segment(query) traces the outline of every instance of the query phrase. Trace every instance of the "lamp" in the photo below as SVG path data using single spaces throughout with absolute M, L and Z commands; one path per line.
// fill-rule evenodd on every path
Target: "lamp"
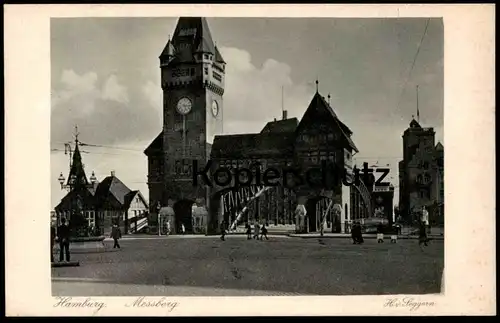
M 58 178 L 58 180 L 61 186 L 61 190 L 62 189 L 64 185 L 65 179 L 64 175 L 61 172 Z
M 95 172 L 93 171 L 91 176 L 90 179 L 91 183 L 94 184 L 97 182 L 97 179 L 95 175 Z

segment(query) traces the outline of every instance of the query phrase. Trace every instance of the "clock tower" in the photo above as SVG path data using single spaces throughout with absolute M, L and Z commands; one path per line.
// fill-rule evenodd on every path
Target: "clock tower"
M 192 173 L 193 160 L 197 160 L 199 168 L 203 169 L 210 155 L 210 150 L 214 136 L 222 133 L 223 101 L 225 70 L 225 63 L 211 36 L 206 18 L 192 17 L 184 17 L 179 19 L 172 38 L 168 40 L 167 44 L 159 57 L 161 73 L 161 84 L 163 92 L 163 125 L 162 138 L 156 138 L 162 141 L 162 182 L 161 205 L 172 204 L 185 200 L 206 205 L 207 197 L 207 188 L 202 183 L 197 187 L 193 186 Z

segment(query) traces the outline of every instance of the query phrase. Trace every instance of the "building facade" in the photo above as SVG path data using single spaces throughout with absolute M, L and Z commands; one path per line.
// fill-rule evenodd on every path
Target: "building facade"
M 430 224 L 444 224 L 444 146 L 440 143 L 435 144 L 435 133 L 433 128 L 424 128 L 417 121 L 413 119 L 403 135 L 403 160 L 399 162 L 400 192 L 400 202 L 399 209 L 403 220 L 410 223 L 419 220 L 423 206 L 429 210 Z
M 220 222 L 232 223 L 244 212 L 247 220 L 258 219 L 273 224 L 295 224 L 294 210 L 298 204 L 305 205 L 308 215 L 306 231 L 318 231 L 322 226 L 339 232 L 343 230 L 342 224 L 349 216 L 349 187 L 341 183 L 344 172 L 352 173 L 352 155 L 358 151 L 351 138 L 352 132 L 338 117 L 328 102 L 316 91 L 300 122 L 297 118 L 289 118 L 284 111 L 282 120 L 275 120 L 266 124 L 260 133 L 233 135 L 223 135 L 223 118 L 224 110 L 223 97 L 225 86 L 225 62 L 213 40 L 205 18 L 179 18 L 172 38 L 167 43 L 159 58 L 163 93 L 163 129 L 144 152 L 148 158 L 148 178 L 150 212 L 156 212 L 165 207 L 172 207 L 175 214 L 174 232 L 182 223 L 188 232 L 192 231 L 192 204 L 207 211 L 207 232 L 217 232 Z M 327 185 L 314 188 L 309 185 L 295 185 L 294 189 L 282 184 L 270 189 L 255 184 L 248 190 L 227 189 L 235 182 L 229 181 L 228 185 L 193 185 L 193 173 L 204 168 L 208 161 L 212 162 L 208 172 L 211 176 L 218 169 L 223 168 L 233 171 L 243 168 L 249 168 L 256 172 L 272 168 L 280 170 L 291 168 L 305 170 L 325 165 L 336 170 L 336 178 L 327 180 Z M 342 214 L 333 216 L 331 203 L 323 203 L 324 198 L 340 206 Z M 193 169 L 193 160 L 196 160 L 198 169 Z M 316 180 L 321 180 L 321 175 L 316 174 Z M 318 212 L 327 216 L 317 216 Z
M 62 217 L 68 221 L 73 232 L 80 230 L 79 236 L 85 236 L 106 235 L 110 233 L 112 224 L 118 224 L 124 234 L 136 232 L 145 227 L 149 210 L 148 203 L 139 191 L 132 191 L 116 177 L 114 171 L 100 183 L 93 175 L 93 181 L 89 182 L 84 171 L 84 167 L 80 153 L 78 140 L 76 140 L 70 171 L 66 185 L 70 190 L 55 208 L 57 225 L 60 225 Z

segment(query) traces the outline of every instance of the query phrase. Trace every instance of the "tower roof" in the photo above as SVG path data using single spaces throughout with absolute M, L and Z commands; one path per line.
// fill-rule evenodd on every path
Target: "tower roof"
M 160 58 L 162 57 L 166 57 L 170 56 L 171 57 L 175 55 L 175 48 L 173 45 L 171 40 L 169 39 L 166 46 L 165 47 L 160 56 Z
M 420 124 L 414 119 L 413 118 L 409 125 L 411 129 L 412 128 L 417 128 L 421 129 L 422 128 Z
M 76 141 L 75 150 L 73 153 L 72 163 L 69 174 L 67 184 L 78 185 L 84 185 L 88 184 L 88 182 L 83 166 L 81 155 L 79 149 L 78 141 Z M 72 184 L 73 176 L 75 180 Z
M 435 150 L 438 151 L 442 151 L 444 150 L 444 146 L 440 143 L 442 142 L 438 142 L 435 147 Z
M 172 42 L 175 48 L 178 48 L 178 46 L 181 42 L 185 42 L 187 40 L 193 45 L 193 49 L 204 52 L 215 54 L 215 48 L 206 18 L 202 17 L 180 17 L 173 35 Z
M 217 46 L 215 46 L 215 61 L 221 63 L 226 63 L 223 58 Z

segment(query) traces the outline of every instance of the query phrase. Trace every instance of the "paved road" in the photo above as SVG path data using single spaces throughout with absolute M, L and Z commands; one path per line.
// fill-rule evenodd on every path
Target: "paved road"
M 204 296 L 317 295 L 355 295 L 439 293 L 444 260 L 444 241 L 433 241 L 423 253 L 415 240 L 402 240 L 395 244 L 377 244 L 375 240 L 367 239 L 364 245 L 352 245 L 348 239 L 304 239 L 277 236 L 268 241 L 247 241 L 244 237 L 231 236 L 224 242 L 215 237 L 191 238 L 173 238 L 122 240 L 120 250 L 109 249 L 104 253 L 76 254 L 72 257 L 80 262 L 80 267 L 68 267 L 52 268 L 54 295 L 79 296 L 129 296 L 152 295 Z

